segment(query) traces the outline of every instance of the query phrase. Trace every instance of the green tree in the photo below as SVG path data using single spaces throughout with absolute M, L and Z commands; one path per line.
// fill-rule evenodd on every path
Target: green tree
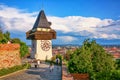
M 21 57 L 25 57 L 29 52 L 28 45 L 27 47 L 26 43 L 22 42 L 19 38 L 15 38 L 11 39 L 12 43 L 16 43 L 20 44 L 20 53 Z
M 94 41 L 92 41 L 88 43 L 91 43 L 90 48 L 91 48 L 92 58 L 92 63 L 94 72 L 94 76 L 97 80 L 97 78 L 100 80 L 104 80 L 102 79 L 106 80 L 110 80 L 111 76 L 113 70 L 115 70 L 115 63 L 113 59 L 113 56 L 107 53 L 103 48 L 103 47 L 98 44 Z
M 58 53 L 56 56 L 56 60 L 58 57 L 60 60 L 60 66 L 62 63 L 62 55 Z
M 6 31 L 4 34 L 5 39 L 8 41 L 10 41 L 10 32 Z
M 11 39 L 12 43 L 20 43 L 22 41 L 18 38 L 15 38 Z
M 22 42 L 20 42 L 20 51 L 21 57 L 22 57 L 26 56 L 29 52 L 28 49 L 28 45 L 27 47 L 26 43 Z
M 91 79 L 96 80 L 96 79 L 99 80 L 110 80 L 111 76 L 113 70 L 115 70 L 115 63 L 112 56 L 110 54 L 106 53 L 102 46 L 100 46 L 100 45 L 96 43 L 97 42 L 93 40 L 91 41 L 88 39 L 84 41 L 82 46 L 80 46 L 82 47 L 78 49 L 72 54 L 68 63 L 68 68 L 71 73 L 89 73 L 91 77 Z
M 0 43 L 7 43 L 10 39 L 10 33 L 8 31 L 4 33 L 1 31 L 0 32 Z
M 116 62 L 115 62 L 117 66 L 117 69 L 120 70 L 120 59 L 116 59 Z
M 2 32 L 0 32 L 0 43 L 2 43 L 2 41 L 4 38 L 4 36 Z
M 70 56 L 72 53 L 72 51 L 68 50 L 64 55 L 64 59 L 68 61 L 70 60 Z

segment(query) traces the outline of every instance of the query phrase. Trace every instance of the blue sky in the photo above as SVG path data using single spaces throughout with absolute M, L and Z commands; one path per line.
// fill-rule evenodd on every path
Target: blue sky
M 21 1 L 15 0 L 0 0 L 0 24 L 2 27 L 4 31 L 10 31 L 11 33 L 11 37 L 15 38 L 16 37 L 20 38 L 20 39 L 28 44 L 30 44 L 30 40 L 26 40 L 25 36 L 25 32 L 31 29 L 32 28 L 38 14 L 41 9 L 44 9 L 46 15 L 48 19 L 48 20 L 52 22 L 52 24 L 51 28 L 55 29 L 57 32 L 57 39 L 55 40 L 53 40 L 53 44 L 82 44 L 83 40 L 87 38 L 95 39 L 98 43 L 103 44 L 120 44 L 120 0 L 19 0 Z

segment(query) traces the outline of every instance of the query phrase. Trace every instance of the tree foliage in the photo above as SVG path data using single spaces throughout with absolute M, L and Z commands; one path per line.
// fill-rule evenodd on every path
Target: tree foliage
M 70 60 L 70 56 L 72 53 L 73 52 L 69 50 L 66 52 L 67 53 L 63 55 L 64 60 L 70 61 L 68 60 Z
M 10 39 L 10 32 L 6 31 L 4 34 L 4 38 L 5 37 L 7 41 L 10 41 L 11 37 Z
M 0 32 L 0 43 L 7 43 L 10 39 L 10 32 L 6 31 L 4 34 L 1 30 Z
M 82 46 L 80 46 L 82 47 L 78 49 L 72 54 L 68 63 L 68 68 L 69 72 L 74 73 L 89 73 L 91 77 L 91 79 L 98 80 L 110 80 L 111 76 L 113 70 L 115 70 L 115 63 L 112 56 L 110 54 L 106 53 L 106 52 L 103 48 L 103 47 L 96 43 L 97 42 L 93 40 L 91 41 L 88 39 L 84 41 Z
M 58 53 L 56 56 L 56 60 L 58 57 L 60 61 L 60 64 L 62 64 L 62 58 L 63 58 L 61 54 Z
M 56 64 L 56 60 L 58 57 L 60 61 L 59 65 L 63 64 L 62 63 L 62 58 L 63 58 L 61 54 L 57 53 L 59 54 L 57 54 L 53 56 L 52 57 L 50 61 L 51 62 L 55 64 Z M 49 60 L 45 60 L 48 62 L 49 62 Z
M 120 59 L 116 59 L 116 62 L 115 62 L 117 65 L 117 69 L 120 70 Z
M 18 38 L 14 38 L 10 40 L 12 41 L 10 42 L 15 43 L 20 43 L 22 41 Z
M 26 43 L 22 42 L 19 38 L 15 38 L 11 39 L 12 43 L 16 43 L 20 44 L 20 51 L 21 57 L 22 57 L 26 56 L 29 52 L 28 49 L 28 45 L 27 47 Z
M 28 45 L 27 47 L 26 43 L 22 42 L 20 42 L 20 47 L 21 45 L 20 49 L 21 57 L 22 57 L 26 56 L 29 52 L 28 49 Z
M 4 38 L 4 36 L 2 32 L 0 32 L 0 42 L 1 44 Z
M 15 38 L 11 39 L 10 36 L 10 32 L 6 31 L 7 32 L 3 33 L 0 27 L 0 43 L 2 43 L 3 44 L 8 42 L 9 41 L 13 42 L 11 43 L 16 43 L 20 44 L 20 51 L 21 57 L 22 57 L 26 56 L 29 52 L 28 49 L 28 45 L 27 47 L 26 43 L 22 42 L 19 38 Z

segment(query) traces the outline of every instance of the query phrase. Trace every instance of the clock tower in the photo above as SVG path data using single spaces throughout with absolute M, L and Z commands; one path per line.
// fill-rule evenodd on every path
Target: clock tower
M 43 10 L 41 10 L 32 29 L 27 32 L 26 33 L 26 38 L 33 41 L 32 42 L 31 46 L 32 44 L 31 49 L 32 47 L 31 54 L 31 58 L 39 59 L 42 60 L 46 60 L 46 59 L 50 60 L 52 56 L 52 41 L 50 40 L 55 39 L 56 39 L 56 31 L 52 29 L 51 29 L 50 25 L 51 27 L 51 22 L 48 22 L 48 21 Z

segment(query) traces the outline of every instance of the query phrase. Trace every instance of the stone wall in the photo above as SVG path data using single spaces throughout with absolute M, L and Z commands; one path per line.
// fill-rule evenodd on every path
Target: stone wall
M 21 65 L 20 51 L 20 45 L 18 44 L 0 44 L 0 69 L 5 68 L 12 67 L 16 65 Z

